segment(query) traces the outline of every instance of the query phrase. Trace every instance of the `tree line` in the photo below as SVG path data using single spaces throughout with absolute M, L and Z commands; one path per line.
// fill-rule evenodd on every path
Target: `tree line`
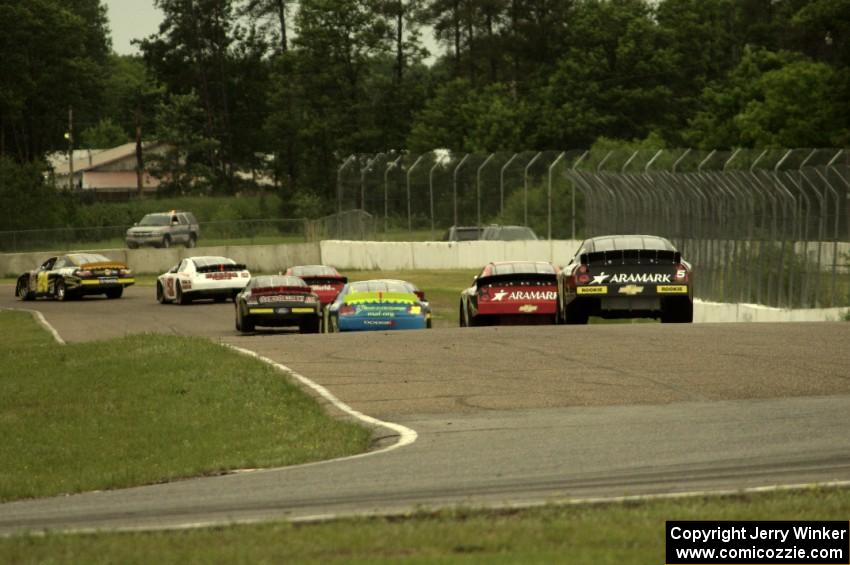
M 670 147 L 687 145 L 701 148 L 847 146 L 850 129 L 850 3 L 829 0 L 154 0 L 165 16 L 157 33 L 139 40 L 140 57 L 114 55 L 103 0 L 0 0 L 0 179 L 6 198 L 32 180 L 32 164 L 50 152 L 67 148 L 68 108 L 74 109 L 73 138 L 79 147 L 111 146 L 141 137 L 166 142 L 175 150 L 156 165 L 170 172 L 170 191 L 232 194 L 246 187 L 235 171 L 259 171 L 276 177 L 286 216 L 332 208 L 336 165 L 349 154 L 399 150 L 505 151 L 584 148 L 601 138 L 631 141 L 652 138 Z M 425 45 L 437 42 L 439 52 L 428 54 Z

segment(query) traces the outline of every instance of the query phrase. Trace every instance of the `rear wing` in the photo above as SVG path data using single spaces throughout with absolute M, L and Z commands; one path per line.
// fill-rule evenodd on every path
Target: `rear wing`
M 226 272 L 239 271 L 247 270 L 246 265 L 237 263 L 235 264 L 213 264 L 201 266 L 196 266 L 196 272 L 201 273 Z
M 308 284 L 338 284 L 340 283 L 345 284 L 348 282 L 348 278 L 344 276 L 319 275 L 313 276 L 305 276 L 307 275 L 298 277 L 303 280 Z
M 494 284 L 529 281 L 542 282 L 550 282 L 555 285 L 558 276 L 554 273 L 512 273 L 508 274 L 492 275 L 484 277 L 479 277 L 476 282 L 478 287 L 489 284 Z
M 635 249 L 631 250 L 614 250 L 585 253 L 580 256 L 580 264 L 588 266 L 633 265 L 644 265 L 670 264 L 674 265 L 681 262 L 681 255 L 679 251 L 662 250 Z

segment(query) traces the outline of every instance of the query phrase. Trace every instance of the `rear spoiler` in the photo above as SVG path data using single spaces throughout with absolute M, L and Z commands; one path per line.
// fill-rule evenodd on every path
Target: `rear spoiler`
M 306 282 L 314 280 L 322 280 L 338 282 L 344 284 L 348 283 L 348 278 L 344 276 L 326 275 L 318 275 L 314 276 L 304 276 L 298 277 Z
M 196 272 L 201 273 L 223 272 L 247 270 L 246 265 L 242 264 L 213 264 L 200 267 L 196 267 Z
M 677 251 L 661 250 L 633 249 L 635 250 L 614 250 L 585 253 L 580 256 L 580 264 L 587 265 L 648 264 L 646 265 L 663 264 L 677 264 L 681 262 L 681 253 Z
M 296 286 L 272 286 L 270 287 L 259 287 L 251 290 L 251 294 L 260 296 L 261 295 L 269 295 L 290 293 L 299 294 L 312 294 L 312 290 L 308 287 Z
M 487 284 L 494 284 L 502 282 L 527 281 L 536 281 L 551 282 L 555 283 L 557 276 L 555 273 L 513 273 L 507 274 L 492 275 L 484 277 L 479 277 L 476 281 L 476 286 L 481 286 Z

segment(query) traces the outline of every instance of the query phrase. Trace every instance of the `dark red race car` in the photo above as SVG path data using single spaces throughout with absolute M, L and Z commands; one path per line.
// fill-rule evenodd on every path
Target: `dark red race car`
M 298 277 L 305 281 L 311 288 L 314 293 L 319 296 L 320 302 L 323 308 L 335 300 L 339 293 L 348 281 L 347 277 L 343 276 L 333 267 L 322 265 L 308 265 L 304 266 L 294 266 L 287 269 L 284 275 Z
M 462 291 L 460 303 L 460 326 L 547 324 L 555 323 L 558 269 L 552 263 L 544 262 L 513 261 L 489 263 L 474 280 L 472 286 Z

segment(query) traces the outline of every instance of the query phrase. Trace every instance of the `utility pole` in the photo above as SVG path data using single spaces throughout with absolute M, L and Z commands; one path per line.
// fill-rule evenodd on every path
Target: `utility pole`
M 69 169 L 69 179 L 68 183 L 69 191 L 73 191 L 74 187 L 74 164 L 73 155 L 74 151 L 73 134 L 73 110 L 72 106 L 69 106 L 68 117 L 68 130 L 67 137 L 69 145 L 68 147 Z
M 138 105 L 135 112 L 135 136 L 136 146 L 135 150 L 136 160 L 137 190 L 139 199 L 143 196 L 143 174 L 144 168 L 142 148 L 141 109 Z

